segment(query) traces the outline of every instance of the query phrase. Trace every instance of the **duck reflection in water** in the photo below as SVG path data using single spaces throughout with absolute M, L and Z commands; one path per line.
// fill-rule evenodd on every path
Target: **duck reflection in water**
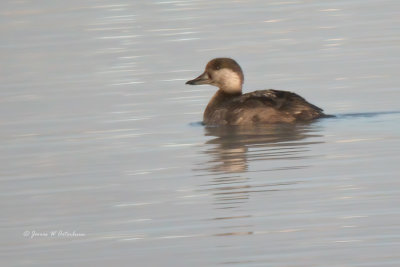
M 308 151 L 309 145 L 320 143 L 323 141 L 307 140 L 313 137 L 320 137 L 318 126 L 308 123 L 301 124 L 278 124 L 253 127 L 230 126 L 208 127 L 205 128 L 205 136 L 216 137 L 206 142 L 207 149 L 204 153 L 211 156 L 206 165 L 208 171 L 215 172 L 222 172 L 231 173 L 248 171 L 248 162 L 284 159 L 294 159 L 304 157 L 304 152 Z M 264 165 L 268 166 L 267 161 Z

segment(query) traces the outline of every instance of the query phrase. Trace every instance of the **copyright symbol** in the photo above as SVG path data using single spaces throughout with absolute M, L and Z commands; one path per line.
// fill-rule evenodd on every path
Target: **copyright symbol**
M 23 234 L 24 237 L 28 237 L 30 235 L 30 231 L 24 231 Z

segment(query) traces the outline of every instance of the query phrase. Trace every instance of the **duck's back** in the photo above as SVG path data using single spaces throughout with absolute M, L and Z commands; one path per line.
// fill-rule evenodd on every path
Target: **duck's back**
M 269 89 L 270 90 L 261 90 L 229 98 L 221 99 L 207 108 L 204 117 L 205 124 L 222 124 L 239 125 L 250 124 L 283 123 L 290 123 L 298 121 L 308 121 L 319 118 L 324 116 L 323 110 L 316 106 L 308 102 L 300 96 L 292 92 Z

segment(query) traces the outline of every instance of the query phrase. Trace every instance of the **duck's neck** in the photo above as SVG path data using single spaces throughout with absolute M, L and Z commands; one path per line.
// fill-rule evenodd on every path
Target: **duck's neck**
M 242 95 L 242 92 L 240 91 L 232 93 L 229 93 L 221 89 L 219 89 L 214 95 L 211 100 L 210 100 L 208 105 L 217 105 L 221 104 L 226 101 L 238 96 Z
M 224 91 L 220 88 L 214 95 L 209 102 L 205 110 L 203 118 L 206 122 L 208 117 L 209 118 L 215 110 L 216 110 L 226 102 L 235 97 L 242 95 L 241 91 L 233 93 L 228 93 Z

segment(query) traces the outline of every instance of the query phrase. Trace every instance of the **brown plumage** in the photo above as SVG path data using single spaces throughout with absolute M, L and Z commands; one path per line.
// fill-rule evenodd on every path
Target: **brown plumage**
M 207 65 L 204 73 L 195 79 L 188 81 L 187 84 L 197 85 L 198 84 L 211 84 L 220 88 L 211 99 L 204 113 L 203 119 L 203 123 L 207 125 L 246 125 L 276 123 L 291 123 L 299 121 L 309 121 L 326 116 L 322 109 L 311 104 L 300 96 L 292 92 L 269 89 L 256 91 L 250 93 L 242 94 L 243 73 L 240 67 L 234 60 L 227 58 L 217 58 L 210 61 Z

